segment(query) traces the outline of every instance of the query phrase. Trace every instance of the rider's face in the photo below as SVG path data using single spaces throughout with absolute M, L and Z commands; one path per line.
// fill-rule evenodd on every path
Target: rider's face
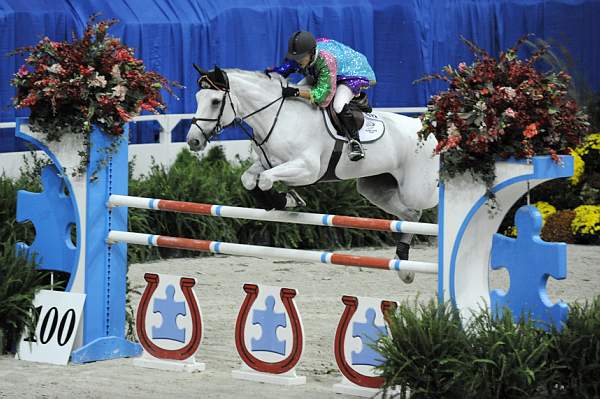
M 311 54 L 306 54 L 303 58 L 298 61 L 299 65 L 304 68 L 310 63 L 311 58 Z

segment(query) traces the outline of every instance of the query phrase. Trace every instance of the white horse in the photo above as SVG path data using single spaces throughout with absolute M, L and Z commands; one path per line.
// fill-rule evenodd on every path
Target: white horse
M 272 208 L 294 207 L 300 199 L 296 196 L 274 193 L 271 186 L 279 180 L 289 187 L 315 184 L 326 172 L 337 140 L 329 134 L 320 109 L 299 98 L 282 99 L 282 87 L 289 84 L 281 75 L 233 69 L 222 70 L 216 67 L 210 73 L 199 68 L 201 89 L 196 93 L 197 109 L 187 136 L 188 145 L 192 151 L 202 151 L 209 140 L 227 126 L 246 122 L 253 130 L 252 147 L 257 156 L 255 161 L 241 176 L 242 185 L 261 202 L 261 207 Z M 425 142 L 419 142 L 417 133 L 422 127 L 419 119 L 386 112 L 376 113 L 385 125 L 385 132 L 380 139 L 364 144 L 366 158 L 353 163 L 347 158 L 348 147 L 343 145 L 343 152 L 335 168 L 335 174 L 340 180 L 357 179 L 357 191 L 376 206 L 402 220 L 419 221 L 423 209 L 434 207 L 437 203 L 439 157 L 432 155 L 437 142 L 432 134 Z M 408 246 L 412 238 L 412 234 L 397 234 L 397 255 L 402 259 L 408 259 Z M 402 277 L 406 282 L 412 281 L 412 276 L 405 272 Z

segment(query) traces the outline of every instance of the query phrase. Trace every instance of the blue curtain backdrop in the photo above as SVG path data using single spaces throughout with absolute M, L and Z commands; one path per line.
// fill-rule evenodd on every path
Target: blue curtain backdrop
M 178 92 L 179 100 L 166 95 L 168 113 L 192 113 L 195 109 L 194 97 L 196 75 L 192 67 L 192 61 L 208 68 L 214 65 L 256 70 L 277 64 L 285 54 L 288 36 L 297 29 L 311 30 L 315 35 L 339 40 L 364 53 L 374 67 L 378 83 L 369 93 L 375 107 L 424 106 L 430 95 L 445 88 L 441 83 L 435 82 L 413 85 L 413 81 L 430 72 L 439 72 L 442 66 L 472 60 L 471 54 L 460 40 L 461 34 L 494 54 L 510 46 L 524 33 L 532 33 L 554 45 L 556 50 L 566 49 L 571 58 L 571 73 L 582 75 L 591 90 L 600 91 L 600 47 L 596 42 L 600 36 L 600 0 L 348 0 L 263 0 L 259 1 L 225 0 L 27 0 L 0 0 L 0 122 L 11 121 L 24 113 L 15 113 L 10 104 L 14 91 L 8 81 L 22 63 L 22 58 L 4 56 L 17 47 L 31 45 L 46 35 L 54 40 L 68 40 L 73 32 L 81 34 L 89 15 L 101 11 L 101 18 L 118 18 L 121 22 L 109 32 L 137 50 L 136 55 L 144 60 L 147 67 L 184 84 L 188 88 Z M 14 138 L 14 131 L 0 129 L 0 152 L 18 150 L 23 148 Z M 158 134 L 156 128 L 133 129 L 132 142 L 153 142 Z M 175 137 L 181 141 L 190 123 L 177 129 Z M 228 137 L 235 137 L 237 132 L 230 132 Z

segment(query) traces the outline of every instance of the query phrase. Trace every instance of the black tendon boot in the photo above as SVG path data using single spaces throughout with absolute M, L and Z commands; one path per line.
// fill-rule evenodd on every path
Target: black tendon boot
M 394 233 L 394 237 L 396 242 L 396 255 L 398 259 L 403 260 L 409 260 L 409 254 L 410 244 L 405 241 L 411 242 L 412 238 L 412 234 L 398 233 Z M 398 272 L 398 276 L 404 283 L 409 284 L 413 282 L 415 277 L 415 273 L 411 271 L 402 270 L 402 265 L 401 268 Z
M 363 120 L 359 120 L 363 117 L 362 112 L 357 112 L 356 116 L 350 107 L 347 103 L 338 115 L 345 131 L 344 132 L 349 140 L 349 152 L 348 156 L 351 161 L 358 161 L 364 158 L 365 154 L 359 137 L 359 129 L 361 128 Z

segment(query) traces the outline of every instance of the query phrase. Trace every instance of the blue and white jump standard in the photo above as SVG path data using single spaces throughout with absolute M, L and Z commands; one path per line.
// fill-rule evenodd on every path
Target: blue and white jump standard
M 80 137 L 64 137 L 60 143 L 47 143 L 29 130 L 26 119 L 18 119 L 16 135 L 47 153 L 53 163 L 42 171 L 43 193 L 18 192 L 17 221 L 31 220 L 38 235 L 28 250 L 38 253 L 42 269 L 65 271 L 70 274 L 67 290 L 87 293 L 82 332 L 71 360 L 76 363 L 138 355 L 140 351 L 139 345 L 124 340 L 125 322 L 125 285 L 127 244 L 162 246 L 234 255 L 273 257 L 311 262 L 438 274 L 438 300 L 442 302 L 450 300 L 466 317 L 484 307 L 506 304 L 515 310 L 528 294 L 527 300 L 536 302 L 534 317 L 560 324 L 566 317 L 566 304 L 552 304 L 544 297 L 546 281 L 549 275 L 560 280 L 566 272 L 565 244 L 540 243 L 537 228 L 523 229 L 531 235 L 528 245 L 502 241 L 496 233 L 505 215 L 511 207 L 529 188 L 548 180 L 573 175 L 573 159 L 568 156 L 562 156 L 562 163 L 556 163 L 548 157 L 535 157 L 531 161 L 497 162 L 497 177 L 492 189 L 495 194 L 498 207 L 490 213 L 484 186 L 467 176 L 458 177 L 440 184 L 438 225 L 332 215 L 262 210 L 209 204 L 199 204 L 127 196 L 128 147 L 126 137 L 118 142 L 96 130 L 91 135 L 90 165 L 83 175 L 74 178 L 71 173 L 79 164 L 78 152 L 86 149 Z M 131 207 L 225 217 L 408 233 L 438 235 L 439 263 L 434 263 L 365 257 L 325 252 L 265 247 L 186 238 L 171 237 L 127 231 L 127 207 Z M 519 263 L 531 249 L 552 254 L 544 264 L 510 281 L 510 291 L 505 295 L 497 294 L 491 295 L 488 280 L 490 268 L 506 267 L 511 275 L 520 267 Z M 95 181 L 89 180 L 110 145 L 116 145 L 118 150 L 110 155 L 107 165 L 99 169 Z M 531 210 L 526 215 L 534 226 L 541 225 L 539 212 Z M 73 244 L 70 239 L 71 225 L 76 227 L 77 239 Z M 511 248 L 511 254 L 498 255 L 499 248 Z

